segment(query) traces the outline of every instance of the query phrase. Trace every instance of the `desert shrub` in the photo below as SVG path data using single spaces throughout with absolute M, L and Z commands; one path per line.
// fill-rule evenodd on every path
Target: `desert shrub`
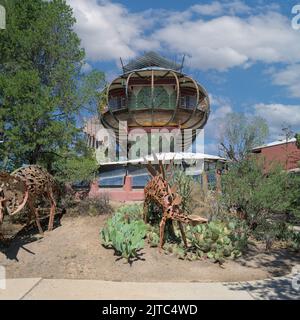
M 147 236 L 147 240 L 151 248 L 152 247 L 158 247 L 160 241 L 159 232 L 159 228 L 157 227 L 148 225 Z
M 210 220 L 220 219 L 220 217 L 225 215 L 227 212 L 222 195 L 218 192 L 211 190 L 207 192 L 203 192 L 200 184 L 195 181 L 192 193 L 192 199 L 191 203 L 192 213 L 198 215 L 208 218 Z
M 171 186 L 176 185 L 177 189 L 176 192 L 182 197 L 182 201 L 180 207 L 183 212 L 190 213 L 192 212 L 192 194 L 194 183 L 194 181 L 192 177 L 186 174 L 182 168 L 181 168 L 176 167 L 172 168 L 172 174 L 170 184 Z
M 109 199 L 106 195 L 102 195 L 101 197 L 93 198 L 86 198 L 82 200 L 78 201 L 79 200 L 75 200 L 73 196 L 68 197 L 63 204 L 65 209 L 66 207 L 67 214 L 75 216 L 80 215 L 84 215 L 95 216 L 105 214 L 110 214 L 114 211 L 113 210 L 110 204 Z
M 300 179 L 299 175 L 288 173 L 278 165 L 274 165 L 269 168 L 267 173 L 264 167 L 264 162 L 254 157 L 249 158 L 237 163 L 230 165 L 229 172 L 222 176 L 222 188 L 223 193 L 222 198 L 227 209 L 234 208 L 241 212 L 246 220 L 250 228 L 251 234 L 255 239 L 266 241 L 266 245 L 270 246 L 276 240 L 284 241 L 292 243 L 297 243 L 291 240 L 290 224 L 299 221 L 300 199 Z
M 274 214 L 279 213 L 287 212 L 291 200 L 286 194 L 287 179 L 288 177 L 287 173 L 277 166 L 270 169 L 270 171 L 266 175 L 263 162 L 253 158 L 249 158 L 242 161 L 231 165 L 228 173 L 223 175 L 222 184 L 224 201 L 228 209 L 233 208 L 238 208 L 240 211 L 245 213 L 245 216 L 249 224 L 254 228 L 260 224 L 264 224 L 264 222 Z
M 288 190 L 287 195 L 289 198 L 290 203 L 288 208 L 289 212 L 291 215 L 290 220 L 295 222 L 299 222 L 300 218 L 300 174 L 298 173 L 289 173 L 288 178 L 288 183 L 287 188 Z
M 235 258 L 241 255 L 247 244 L 248 239 L 247 228 L 241 221 L 232 221 L 228 223 L 220 221 L 213 221 L 207 224 L 198 225 L 189 229 L 187 233 L 187 237 L 192 246 L 192 252 L 188 255 L 210 258 L 217 262 L 222 263 L 224 262 L 226 258 Z
M 158 232 L 159 228 L 159 224 L 162 218 L 162 213 L 163 215 L 162 209 L 161 207 L 157 205 L 153 202 L 151 202 L 148 207 L 147 218 L 148 224 L 149 222 L 149 226 L 153 227 Z M 172 220 L 168 219 L 166 222 L 165 227 L 165 232 L 164 237 L 166 242 L 181 242 L 180 237 L 176 236 L 173 223 L 172 224 Z
M 289 224 L 284 221 L 277 220 L 265 219 L 266 220 L 261 220 L 261 222 L 256 226 L 254 230 L 251 230 L 251 235 L 257 240 L 269 242 L 270 246 L 273 242 L 277 240 L 282 241 L 288 241 L 288 240 L 290 236 L 290 228 Z
M 222 196 L 217 192 L 213 190 L 209 190 L 208 192 L 204 192 L 199 180 L 194 180 L 192 176 L 187 175 L 184 171 L 179 168 L 174 168 L 172 178 L 170 184 L 172 185 L 176 184 L 178 193 L 182 198 L 181 209 L 188 214 L 196 214 L 212 219 L 219 216 L 220 214 L 224 212 L 224 206 Z
M 300 250 L 300 232 L 293 231 L 289 233 L 289 240 L 288 238 L 290 248 L 294 249 L 294 250 L 299 252 Z
M 143 216 L 143 208 L 142 204 L 130 204 L 128 205 L 124 205 L 118 208 L 117 212 L 121 215 L 125 216 L 124 217 L 127 221 L 129 223 L 132 221 L 138 220 L 142 220 Z
M 75 208 L 78 204 L 78 202 L 75 198 L 74 195 L 70 194 L 66 194 L 61 200 L 60 202 L 60 206 L 66 209 L 67 210 L 71 208 Z
M 144 223 L 139 217 L 140 213 L 140 206 L 136 205 L 125 205 L 127 206 L 120 207 L 114 215 L 107 222 L 105 226 L 100 233 L 100 237 L 102 244 L 106 247 L 112 247 L 116 253 L 129 261 L 130 259 L 138 256 L 138 251 L 144 247 L 144 239 L 146 235 L 147 227 Z

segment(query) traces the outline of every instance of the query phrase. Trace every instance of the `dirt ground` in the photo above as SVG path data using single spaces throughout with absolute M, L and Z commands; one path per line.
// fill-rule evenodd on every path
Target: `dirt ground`
M 6 266 L 8 278 L 32 277 L 82 279 L 97 279 L 117 281 L 186 281 L 199 282 L 222 281 L 226 282 L 237 281 L 244 281 L 267 278 L 273 276 L 279 276 L 289 273 L 294 264 L 300 264 L 300 255 L 282 250 L 274 250 L 268 253 L 261 249 L 251 246 L 248 254 L 235 261 L 229 261 L 225 263 L 223 268 L 209 261 L 183 261 L 173 256 L 160 254 L 157 248 L 149 248 L 148 246 L 142 251 L 139 259 L 130 265 L 122 259 L 114 255 L 114 251 L 103 248 L 100 243 L 99 232 L 108 216 L 91 217 L 87 216 L 72 217 L 64 216 L 61 221 L 52 232 L 46 232 L 43 238 L 36 236 L 36 230 L 30 230 L 16 237 L 8 248 L 2 248 L 0 254 L 0 265 Z

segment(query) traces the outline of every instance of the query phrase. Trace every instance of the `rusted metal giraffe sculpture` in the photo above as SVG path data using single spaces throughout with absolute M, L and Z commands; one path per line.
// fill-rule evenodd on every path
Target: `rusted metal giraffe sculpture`
M 144 203 L 144 220 L 147 224 L 147 219 L 148 207 L 151 202 L 153 202 L 157 205 L 162 208 L 163 214 L 162 219 L 160 223 L 160 243 L 159 247 L 160 251 L 163 247 L 164 241 L 164 232 L 166 221 L 169 219 L 173 220 L 178 221 L 178 223 L 182 238 L 185 245 L 187 248 L 187 242 L 184 230 L 182 223 L 190 224 L 195 225 L 209 222 L 208 220 L 199 216 L 190 215 L 190 216 L 180 210 L 180 205 L 182 200 L 180 195 L 176 191 L 176 186 L 170 187 L 170 186 L 166 179 L 165 171 L 162 164 L 162 161 L 158 161 L 159 165 L 158 164 L 159 171 L 155 170 L 153 166 L 148 161 L 147 168 L 152 178 L 147 184 L 144 189 L 145 198 Z
M 50 214 L 48 227 L 48 231 L 52 231 L 53 227 L 56 204 L 53 193 L 55 187 L 55 183 L 54 179 L 46 170 L 39 166 L 35 165 L 32 165 L 20 168 L 10 174 L 4 172 L 0 172 L 0 226 L 2 225 L 5 208 L 9 215 L 14 215 L 20 211 L 28 204 L 29 209 L 28 224 L 30 223 L 33 214 L 40 234 L 44 234 L 40 223 L 38 211 L 35 205 L 35 201 L 37 198 L 44 197 L 49 199 L 51 204 Z M 0 232 L 0 239 L 4 237 Z

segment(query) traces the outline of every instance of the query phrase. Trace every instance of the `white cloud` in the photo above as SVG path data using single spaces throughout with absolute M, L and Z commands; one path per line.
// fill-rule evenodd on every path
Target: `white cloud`
M 73 8 L 77 21 L 75 29 L 82 40 L 82 44 L 86 51 L 88 58 L 95 61 L 104 60 L 116 60 L 122 57 L 126 59 L 134 57 L 141 48 L 152 48 L 156 47 L 156 43 L 145 39 L 143 32 L 147 25 L 147 21 L 143 20 L 141 15 L 130 13 L 126 8 L 119 4 L 112 3 L 108 1 L 86 0 L 68 0 L 68 4 Z
M 282 127 L 290 126 L 295 132 L 300 131 L 300 105 L 295 105 L 273 104 L 267 104 L 262 103 L 254 105 L 254 111 L 257 116 L 260 116 L 266 120 L 269 126 L 270 135 L 270 139 L 274 140 L 282 137 Z
M 217 16 L 223 14 L 234 14 L 249 13 L 251 10 L 251 8 L 241 1 L 236 0 L 238 1 L 231 1 L 227 3 L 225 2 L 214 1 L 214 2 L 206 4 L 199 4 L 195 5 L 190 8 L 190 11 L 197 13 L 201 15 L 213 16 Z
M 259 116 L 263 118 L 267 121 L 269 128 L 269 140 L 272 141 L 283 138 L 283 128 L 288 127 L 295 132 L 300 132 L 300 105 L 269 104 L 259 103 L 252 107 L 252 111 L 248 116 Z M 208 153 L 217 154 L 219 150 L 218 147 L 218 142 L 223 131 L 225 117 L 229 113 L 234 112 L 229 100 L 221 97 L 210 96 L 212 111 L 206 126 L 205 127 L 205 152 Z
M 73 8 L 77 23 L 75 28 L 81 38 L 89 59 L 94 60 L 117 60 L 120 56 L 125 59 L 129 59 L 144 51 L 151 50 L 158 50 L 175 54 L 187 53 L 191 67 L 203 70 L 212 69 L 221 71 L 238 66 L 246 67 L 258 61 L 270 64 L 279 62 L 288 63 L 300 63 L 300 48 L 299 33 L 291 28 L 290 19 L 275 11 L 279 8 L 271 4 L 267 7 L 251 8 L 241 1 L 235 1 L 227 2 L 215 1 L 211 3 L 193 5 L 183 12 L 151 9 L 137 13 L 132 13 L 120 4 L 108 1 L 86 0 L 67 0 Z
M 290 65 L 285 68 L 285 69 L 280 71 L 276 71 L 276 70 L 272 71 L 273 80 L 274 84 L 284 86 L 286 86 L 293 97 L 300 97 L 300 64 L 293 64 L 295 65 Z
M 278 4 L 270 4 L 263 6 L 262 2 L 250 7 L 241 0 L 229 1 L 215 1 L 193 5 L 183 11 L 174 11 L 159 9 L 150 9 L 136 13 L 131 12 L 123 5 L 106 0 L 67 0 L 73 9 L 77 21 L 75 29 L 82 40 L 82 44 L 86 51 L 88 60 L 93 61 L 118 61 L 121 56 L 125 63 L 130 59 L 145 51 L 156 50 L 168 56 L 178 56 L 184 53 L 187 55 L 186 64 L 195 69 L 201 70 L 224 71 L 234 67 L 248 68 L 258 62 L 277 68 L 276 63 L 281 63 L 285 65 L 285 69 L 269 73 L 272 78 L 274 84 L 287 87 L 292 97 L 300 97 L 300 48 L 299 33 L 291 28 L 290 17 L 280 14 Z
M 223 125 L 224 123 L 224 119 L 227 114 L 233 112 L 233 110 L 229 100 L 225 98 L 221 97 L 217 97 L 210 94 L 211 112 L 209 118 L 204 130 L 205 130 L 205 138 L 206 140 L 215 139 L 219 139 L 219 135 L 222 130 Z
M 224 123 L 224 119 L 227 114 L 233 112 L 233 110 L 230 102 L 227 98 L 210 95 L 211 111 L 208 121 L 204 129 L 205 136 L 205 148 L 204 152 L 208 154 L 219 154 L 219 145 L 220 135 L 223 130 Z
M 222 14 L 224 12 L 224 8 L 222 4 L 219 2 L 215 1 L 209 4 L 198 4 L 191 7 L 191 11 L 193 11 L 202 15 L 214 16 Z
M 177 52 L 186 52 L 190 57 L 191 62 L 193 66 L 199 69 L 210 69 L 225 70 L 237 66 L 242 66 L 249 63 L 259 61 L 267 63 L 276 63 L 281 62 L 292 63 L 300 61 L 300 47 L 299 34 L 292 30 L 289 19 L 276 12 L 271 12 L 264 14 L 254 15 L 244 18 L 236 16 L 223 16 L 208 20 L 204 20 L 200 19 L 174 23 L 169 24 L 155 31 L 153 38 L 159 41 L 169 50 Z

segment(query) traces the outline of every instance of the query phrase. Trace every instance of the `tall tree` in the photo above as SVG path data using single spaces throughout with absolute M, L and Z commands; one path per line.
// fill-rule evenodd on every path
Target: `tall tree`
M 96 110 L 100 97 L 98 89 L 104 85 L 104 74 L 98 71 L 93 71 L 88 74 L 82 73 L 82 68 L 85 63 L 85 52 L 81 47 L 80 40 L 73 29 L 75 21 L 71 7 L 63 0 L 44 1 L 40 0 L 0 0 L 0 4 L 6 8 L 7 16 L 6 30 L 0 30 L 0 130 L 2 134 L 0 146 L 0 165 L 8 167 L 14 167 L 27 163 L 32 164 L 43 161 L 51 170 L 53 162 L 62 157 L 66 157 L 82 137 L 80 128 L 78 128 L 78 116 L 88 108 Z
M 249 116 L 242 113 L 231 113 L 226 115 L 224 119 L 224 124 L 220 134 L 219 140 L 219 144 L 221 155 L 229 159 L 234 161 L 238 161 L 244 159 L 251 149 L 258 145 L 262 144 L 268 135 L 268 126 L 266 122 L 263 118 L 254 116 Z

